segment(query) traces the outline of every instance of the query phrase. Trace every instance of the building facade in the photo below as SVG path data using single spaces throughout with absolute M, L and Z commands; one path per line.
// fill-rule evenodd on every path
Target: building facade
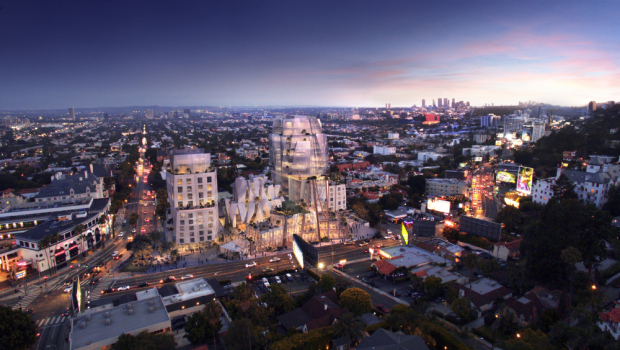
M 466 195 L 468 190 L 466 182 L 455 179 L 435 179 L 428 178 L 426 181 L 426 193 L 430 196 L 447 196 L 459 194 Z
M 395 147 L 387 146 L 379 146 L 375 145 L 374 147 L 373 145 L 373 154 L 386 155 L 394 154 L 396 153 L 396 149 Z
M 286 116 L 288 117 L 275 119 L 273 123 L 273 127 L 269 142 L 270 164 L 272 171 L 272 179 L 275 185 L 280 185 L 284 196 L 295 203 L 299 202 L 299 194 L 302 179 L 323 175 L 328 168 L 328 152 L 327 137 L 323 133 L 320 120 L 309 116 Z
M 211 158 L 209 153 L 204 153 L 203 149 L 191 148 L 192 149 L 172 150 L 170 157 L 170 166 L 167 170 L 166 176 L 168 200 L 170 205 L 170 213 L 167 219 L 167 227 L 173 229 L 167 231 L 167 238 L 172 240 L 179 244 L 197 244 L 206 245 L 214 241 L 221 230 L 218 211 L 218 191 L 216 170 L 211 165 Z

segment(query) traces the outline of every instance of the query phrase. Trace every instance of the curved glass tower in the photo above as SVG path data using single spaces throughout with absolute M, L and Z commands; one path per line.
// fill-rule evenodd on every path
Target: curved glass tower
M 328 168 L 328 151 L 327 138 L 322 132 L 322 127 L 320 121 L 314 117 L 306 116 L 286 116 L 288 117 L 275 119 L 270 137 L 269 151 L 273 182 L 280 185 L 284 196 L 295 203 L 299 202 L 302 180 L 315 176 L 322 176 Z

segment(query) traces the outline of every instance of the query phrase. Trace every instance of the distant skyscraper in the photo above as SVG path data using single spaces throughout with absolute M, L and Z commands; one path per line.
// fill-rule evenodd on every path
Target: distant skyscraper
M 189 118 L 190 116 L 190 109 L 184 109 L 184 118 Z
M 425 108 L 426 107 L 425 100 L 426 99 L 422 99 L 422 107 Z
M 449 103 L 448 98 L 444 98 L 444 102 L 443 104 L 445 108 L 451 107 L 449 105 Z
M 452 103 L 451 107 L 454 108 L 456 107 L 455 100 L 455 98 L 452 98 Z
M 149 119 L 153 119 L 153 110 L 151 109 L 147 109 L 146 112 L 146 118 Z
M 467 108 L 468 107 L 470 107 L 470 103 L 468 100 L 466 103 Z
M 69 116 L 70 120 L 74 121 L 76 120 L 75 117 L 74 107 L 70 107 L 68 108 L 69 114 Z
M 178 117 L 178 111 L 174 111 L 173 114 L 174 119 L 177 119 Z
M 441 108 L 442 106 L 442 102 L 443 102 L 442 98 L 438 98 L 437 105 L 437 107 Z
M 595 111 L 597 107 L 597 106 L 595 101 L 591 101 L 590 103 L 589 101 L 588 107 L 588 111 L 591 112 Z
M 435 107 L 436 106 L 435 99 L 433 99 L 433 101 L 432 106 Z

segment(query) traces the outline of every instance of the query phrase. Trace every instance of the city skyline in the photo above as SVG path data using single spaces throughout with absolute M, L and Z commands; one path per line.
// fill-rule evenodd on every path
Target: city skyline
M 432 102 L 433 96 L 468 101 L 473 105 L 515 105 L 519 101 L 532 100 L 567 106 L 585 106 L 590 101 L 618 100 L 620 93 L 620 55 L 616 24 L 620 11 L 610 2 L 587 3 L 559 1 L 545 2 L 443 2 L 439 4 L 404 2 L 381 3 L 376 1 L 291 3 L 264 1 L 209 4 L 197 1 L 186 1 L 172 6 L 156 3 L 85 3 L 74 1 L 51 3 L 41 1 L 34 4 L 14 3 L 4 4 L 0 13 L 0 45 L 7 49 L 1 59 L 0 109 L 53 109 L 134 106 L 348 106 L 371 107 L 421 105 L 422 98 Z

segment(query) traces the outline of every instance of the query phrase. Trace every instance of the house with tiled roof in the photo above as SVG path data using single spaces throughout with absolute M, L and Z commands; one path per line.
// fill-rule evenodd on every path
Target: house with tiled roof
M 365 338 L 357 345 L 356 350 L 430 350 L 420 335 L 406 335 L 400 331 L 398 332 L 392 332 L 382 328 L 378 328 L 371 336 Z
M 514 258 L 520 254 L 519 250 L 522 240 L 518 239 L 520 240 L 516 240 L 509 242 L 498 242 L 494 244 L 494 248 L 492 254 L 495 257 L 501 260 L 506 261 L 510 258 Z
M 620 337 L 620 325 L 619 327 L 620 320 L 620 308 L 615 308 L 610 311 L 605 313 L 603 312 L 599 312 L 600 321 L 596 323 L 604 333 L 606 331 L 610 332 L 613 337 L 618 341 Z

